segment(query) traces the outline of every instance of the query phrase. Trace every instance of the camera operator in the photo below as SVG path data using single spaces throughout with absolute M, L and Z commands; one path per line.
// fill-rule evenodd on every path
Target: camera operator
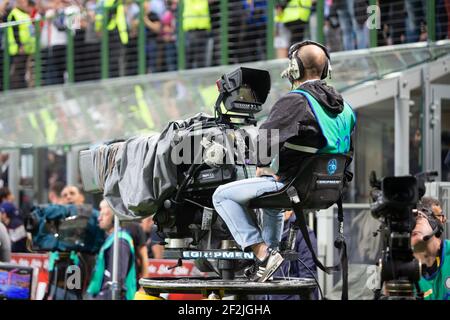
M 443 212 L 440 201 L 437 199 L 430 197 L 422 197 L 421 202 L 423 206 L 431 208 L 432 211 L 435 218 L 440 221 L 440 222 L 443 226 L 447 221 L 447 219 Z
M 112 300 L 111 284 L 113 273 L 113 263 L 114 215 L 111 208 L 104 199 L 100 204 L 99 227 L 109 234 L 98 254 L 95 267 L 90 284 L 87 290 L 88 294 L 94 299 L 99 300 Z M 119 257 L 118 276 L 119 288 L 121 291 L 121 296 L 128 300 L 133 300 L 136 290 L 136 282 L 135 251 L 133 241 L 130 235 L 125 231 L 119 230 Z
M 438 206 L 431 204 L 436 203 L 436 199 L 425 198 L 418 206 L 416 220 L 416 224 L 412 232 L 411 239 L 411 244 L 413 247 L 415 257 L 423 263 L 422 268 L 422 276 L 419 282 L 420 289 L 425 300 L 450 300 L 450 241 L 441 238 L 443 230 L 443 226 L 440 219 L 435 214 L 433 208 Z
M 272 108 L 266 122 L 261 125 L 258 140 L 258 149 L 265 145 L 268 150 L 276 150 L 280 147 L 278 171 L 274 171 L 270 166 L 273 159 L 259 159 L 255 178 L 237 181 L 220 186 L 212 196 L 215 209 L 227 225 L 234 238 L 244 251 L 251 248 L 256 257 L 255 264 L 245 272 L 251 280 L 263 282 L 270 278 L 284 260 L 276 248 L 280 242 L 283 222 L 283 213 L 275 210 L 265 210 L 264 221 L 261 232 L 246 207 L 250 200 L 264 193 L 280 190 L 288 180 L 295 176 L 303 159 L 316 153 L 348 153 L 351 149 L 351 134 L 355 121 L 354 113 L 336 90 L 325 82 L 330 70 L 330 56 L 326 47 L 311 41 L 304 41 L 291 46 L 289 53 L 290 64 L 282 75 L 290 80 L 293 88 L 298 88 L 281 97 Z M 279 130 L 279 141 L 269 135 L 271 130 Z M 341 130 L 336 129 L 340 124 Z M 274 152 L 268 153 L 274 156 Z

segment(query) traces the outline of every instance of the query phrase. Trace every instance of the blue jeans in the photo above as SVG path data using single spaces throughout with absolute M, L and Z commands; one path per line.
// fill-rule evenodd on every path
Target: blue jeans
M 252 214 L 247 207 L 250 200 L 259 196 L 267 192 L 272 192 L 280 190 L 285 184 L 276 181 L 271 177 L 258 177 L 232 182 L 221 186 L 214 192 L 213 199 L 214 206 L 219 215 L 225 222 L 235 240 L 241 247 L 244 250 L 252 245 L 263 242 L 270 247 L 277 247 L 281 239 L 283 224 L 283 213 L 279 210 L 267 209 L 263 210 L 262 233 Z

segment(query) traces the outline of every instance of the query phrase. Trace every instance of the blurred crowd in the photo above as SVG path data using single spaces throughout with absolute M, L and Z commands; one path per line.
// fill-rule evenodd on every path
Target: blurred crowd
M 68 81 L 68 47 L 72 36 L 74 41 L 73 72 L 73 81 L 96 80 L 102 78 L 101 67 L 102 30 L 107 32 L 109 77 L 125 76 L 138 74 L 139 25 L 141 20 L 144 25 L 142 45 L 145 51 L 145 71 L 149 73 L 178 70 L 178 51 L 180 44 L 185 46 L 185 67 L 189 69 L 221 64 L 221 33 L 224 27 L 219 0 L 195 0 L 183 1 L 179 11 L 180 0 L 84 0 L 2 0 L 0 5 L 2 49 L 7 49 L 11 60 L 9 68 L 11 89 L 35 86 L 35 51 L 40 50 L 41 85 L 62 84 Z M 241 63 L 266 59 L 267 8 L 268 0 L 228 0 L 228 63 Z M 369 30 L 366 23 L 372 12 L 368 8 L 369 0 L 324 0 L 325 21 L 323 22 L 325 41 L 331 51 L 353 50 L 369 47 Z M 380 17 L 377 25 L 377 46 L 423 41 L 428 39 L 426 16 L 428 7 L 426 0 L 377 0 Z M 278 59 L 286 56 L 290 45 L 306 38 L 317 39 L 317 0 L 275 0 L 274 11 L 275 23 L 274 45 Z M 450 38 L 450 0 L 436 0 L 436 40 Z M 26 22 L 27 18 L 39 19 L 39 30 L 34 22 Z M 184 44 L 177 38 L 181 31 L 184 35 Z M 178 23 L 180 13 L 183 17 L 182 23 Z M 41 41 L 35 41 L 38 32 Z

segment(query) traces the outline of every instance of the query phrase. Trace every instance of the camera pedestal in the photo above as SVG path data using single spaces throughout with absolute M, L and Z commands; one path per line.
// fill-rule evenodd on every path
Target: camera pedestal
M 161 293 L 200 293 L 206 298 L 212 293 L 222 298 L 226 295 L 235 295 L 239 296 L 252 295 L 266 295 L 283 294 L 300 295 L 301 300 L 309 300 L 313 296 L 313 292 L 318 287 L 313 279 L 303 278 L 274 278 L 274 280 L 261 283 L 248 281 L 246 278 L 238 277 L 232 281 L 220 279 L 216 277 L 208 277 L 204 278 L 194 277 L 184 277 L 182 278 L 162 278 L 154 279 L 150 278 L 140 279 L 139 283 L 143 288 L 147 295 L 153 296 L 157 296 Z

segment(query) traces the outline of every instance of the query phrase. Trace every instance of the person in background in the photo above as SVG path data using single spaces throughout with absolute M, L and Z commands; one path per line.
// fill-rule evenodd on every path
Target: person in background
M 41 31 L 40 41 L 42 52 L 42 58 L 43 66 L 42 75 L 44 85 L 64 84 L 64 73 L 66 69 L 66 57 L 67 35 L 66 18 L 64 10 L 65 6 L 62 0 L 53 0 L 48 2 L 48 7 L 42 8 L 41 12 L 42 18 L 45 18 Z
M 128 42 L 125 46 L 126 50 L 125 65 L 126 63 L 125 69 L 126 75 L 136 75 L 138 70 L 138 38 L 139 18 L 140 8 L 137 2 L 130 0 L 126 0 L 124 3 L 124 8 L 126 20 L 127 28 L 129 36 Z
M 330 0 L 325 1 L 325 17 L 324 34 L 327 46 L 331 52 L 335 52 L 342 51 L 343 46 L 342 41 L 342 34 L 337 13 L 336 1 Z
M 9 154 L 7 153 L 0 153 L 0 188 L 4 187 L 8 187 L 8 177 L 9 159 Z
M 447 221 L 447 219 L 444 213 L 439 200 L 431 197 L 422 197 L 420 201 L 422 205 L 427 207 L 430 208 L 435 218 L 444 226 Z
M 242 63 L 253 61 L 265 60 L 265 49 L 267 17 L 266 11 L 267 5 L 267 0 L 242 0 L 242 6 L 243 10 L 241 14 L 245 17 L 243 27 L 240 31 L 241 44 L 241 53 L 239 58 L 239 62 Z
M 49 202 L 49 203 L 54 204 L 63 204 L 64 202 L 64 200 L 62 196 L 62 192 L 64 188 L 64 183 L 60 181 L 55 181 L 50 187 L 48 196 Z
M 274 47 L 276 50 L 276 57 L 280 59 L 288 57 L 288 51 L 290 43 L 291 33 L 281 21 L 283 9 L 279 2 L 276 2 L 275 17 L 274 16 L 275 22 L 275 28 Z
M 9 54 L 11 58 L 10 73 L 10 85 L 11 89 L 24 88 L 28 86 L 29 79 L 26 78 L 27 68 L 29 65 L 29 60 L 35 51 L 35 40 L 32 21 L 31 23 L 30 10 L 31 10 L 30 1 L 26 0 L 17 0 L 13 9 L 8 13 L 6 22 L 10 23 L 20 21 L 26 21 L 13 26 L 9 26 L 6 28 L 8 48 Z
M 146 235 L 140 223 L 132 221 L 123 221 L 122 224 L 122 228 L 129 233 L 133 240 L 136 257 L 135 265 L 136 265 L 137 280 L 147 277 L 148 273 L 148 256 L 146 242 Z
M 98 219 L 100 228 L 106 232 L 108 236 L 101 248 L 97 257 L 95 267 L 87 292 L 92 299 L 97 300 L 112 300 L 111 284 L 113 273 L 113 252 L 114 230 L 114 215 L 111 208 L 105 200 L 102 200 L 100 204 L 100 215 Z M 132 300 L 133 299 L 137 289 L 136 285 L 137 281 L 135 262 L 135 253 L 133 239 L 126 231 L 118 230 L 119 244 L 118 287 L 120 291 L 120 299 Z
M 84 204 L 85 200 L 85 199 L 83 194 L 78 187 L 69 185 L 69 186 L 64 187 L 64 188 L 61 193 L 62 199 L 63 199 L 62 204 L 69 204 L 80 205 Z
M 164 242 L 164 239 L 159 236 L 157 232 L 157 227 L 154 222 L 151 216 L 146 218 L 141 221 L 141 225 L 145 233 L 147 238 L 146 245 L 148 253 L 148 258 L 158 259 L 162 259 L 164 255 L 164 245 L 160 244 Z
M 129 41 L 129 36 L 127 28 L 127 24 L 123 0 L 97 0 L 97 4 L 95 22 L 95 28 L 97 33 L 101 36 L 103 24 L 105 24 L 108 31 L 109 43 L 108 53 L 109 55 L 109 77 L 117 77 L 125 75 L 125 58 L 126 46 Z M 106 21 L 104 21 L 104 12 L 108 11 L 108 16 L 106 17 Z
M 279 1 L 280 3 L 279 7 L 283 8 L 279 20 L 279 22 L 283 23 L 285 27 L 287 27 L 290 33 L 289 47 L 293 44 L 298 42 L 303 41 L 306 28 L 308 24 L 310 18 L 312 6 L 312 0 L 292 0 L 288 1 Z
M 450 300 L 450 287 L 448 283 L 450 276 L 450 240 L 442 239 L 442 223 L 436 218 L 432 209 L 427 204 L 419 203 L 417 210 L 416 223 L 411 235 L 411 243 L 415 258 L 422 262 L 422 276 L 419 282 L 419 286 L 425 300 Z
M 378 45 L 380 46 L 400 44 L 406 42 L 406 23 L 405 19 L 400 19 L 398 18 L 406 16 L 405 1 L 395 1 L 379 0 L 380 13 L 381 21 L 381 27 L 378 31 Z
M 7 229 L 4 224 L 0 221 L 0 262 L 10 262 L 11 256 L 11 243 Z
M 159 71 L 157 67 L 157 60 L 159 51 L 158 48 L 158 37 L 161 30 L 161 24 L 159 15 L 153 11 L 153 6 L 150 5 L 154 2 L 149 3 L 145 3 L 144 6 L 145 11 L 144 18 L 144 23 L 146 27 L 146 43 L 147 65 L 147 69 L 148 73 L 153 73 Z
M 161 16 L 160 23 L 161 21 L 161 26 L 160 37 L 162 42 L 165 64 L 165 70 L 170 71 L 175 71 L 177 68 L 177 62 L 176 39 L 176 20 L 177 2 L 173 0 L 169 0 L 167 3 L 167 8 Z
M 28 252 L 27 245 L 27 234 L 22 217 L 19 214 L 19 212 L 13 202 L 14 201 L 14 197 L 8 188 L 0 188 L 0 219 L 7 229 L 11 243 L 11 252 Z
M 186 60 L 187 68 L 201 68 L 209 66 L 207 60 L 209 54 L 207 46 L 209 40 L 211 29 L 211 21 L 209 4 L 213 0 L 191 0 L 183 2 L 183 20 L 182 27 L 186 37 L 185 45 L 186 49 Z
M 366 25 L 367 17 L 367 10 L 369 3 L 367 0 L 333 0 L 331 5 L 337 9 L 337 15 L 339 20 L 339 24 L 343 35 L 343 49 L 347 51 L 348 50 L 361 49 L 369 47 L 369 30 Z

